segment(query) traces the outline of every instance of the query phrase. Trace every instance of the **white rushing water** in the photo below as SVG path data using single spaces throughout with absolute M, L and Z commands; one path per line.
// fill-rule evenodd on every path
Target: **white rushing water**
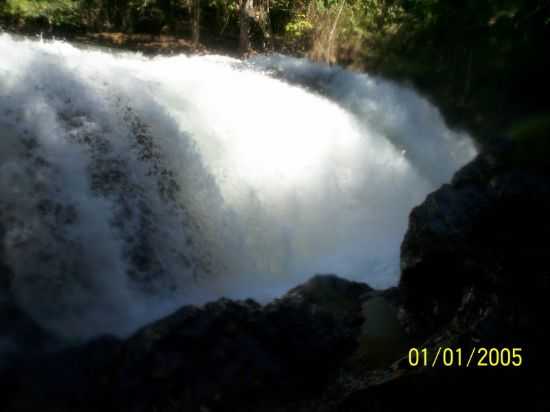
M 0 34 L 0 229 L 2 258 L 12 270 L 11 289 L 20 307 L 43 325 L 63 335 L 86 338 L 101 333 L 125 334 L 184 303 L 199 303 L 222 296 L 268 300 L 317 273 L 334 273 L 381 287 L 397 284 L 399 274 L 399 250 L 410 210 L 476 154 L 468 135 L 447 129 L 438 110 L 413 91 L 382 79 L 281 56 L 261 57 L 245 62 L 217 56 L 148 58 L 138 55 L 79 49 L 66 43 L 22 40 Z

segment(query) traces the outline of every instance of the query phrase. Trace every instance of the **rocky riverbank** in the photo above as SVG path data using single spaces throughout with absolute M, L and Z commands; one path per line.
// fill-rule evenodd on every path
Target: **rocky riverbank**
M 3 310 L 0 333 L 14 342 L 26 343 L 25 353 L 6 358 L 1 367 L 2 411 L 84 411 L 394 411 L 415 407 L 425 411 L 516 410 L 544 411 L 550 409 L 550 398 L 544 372 L 549 365 L 546 302 L 550 286 L 550 273 L 547 262 L 550 250 L 550 224 L 545 216 L 550 208 L 550 187 L 546 163 L 523 163 L 518 146 L 499 143 L 457 173 L 451 183 L 442 187 L 411 212 L 409 229 L 402 245 L 402 277 L 398 288 L 381 291 L 331 275 L 319 275 L 273 302 L 263 306 L 251 300 L 237 301 L 222 299 L 200 307 L 187 306 L 139 331 L 125 341 L 107 336 L 77 347 L 56 351 L 57 343 L 9 302 L 9 268 L 2 267 Z M 439 347 L 461 348 L 466 354 L 474 348 L 521 348 L 523 359 L 520 367 L 442 367 L 412 368 L 406 354 L 411 347 L 427 348 L 433 357 Z

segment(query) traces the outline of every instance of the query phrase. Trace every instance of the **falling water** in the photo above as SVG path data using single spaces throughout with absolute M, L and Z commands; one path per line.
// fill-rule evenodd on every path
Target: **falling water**
M 0 37 L 0 257 L 11 270 L 8 288 L 20 307 L 46 327 L 62 335 L 85 338 L 101 333 L 125 334 L 184 303 L 199 303 L 222 296 L 268 300 L 316 273 L 335 273 L 380 287 L 396 284 L 399 274 L 399 250 L 410 210 L 476 154 L 468 135 L 447 129 L 438 110 L 415 92 L 379 78 L 282 56 L 258 57 L 245 62 L 218 56 L 182 56 L 147 58 L 140 55 L 81 49 L 64 42 L 22 40 L 3 33 Z

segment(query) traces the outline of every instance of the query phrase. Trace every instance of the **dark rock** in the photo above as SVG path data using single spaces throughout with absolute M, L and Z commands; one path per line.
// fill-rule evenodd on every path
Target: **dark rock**
M 30 411 L 38 408 L 43 412 L 66 411 L 91 412 L 101 410 L 108 410 L 112 402 L 112 389 L 110 385 L 113 379 L 114 372 L 113 368 L 120 353 L 121 343 L 118 339 L 108 336 L 95 338 L 94 341 L 77 346 L 38 353 L 26 353 L 15 366 L 0 373 L 0 382 L 2 390 L 2 405 L 5 411 Z
M 367 294 L 374 292 L 367 285 L 341 279 L 333 275 L 317 275 L 306 283 L 293 289 L 272 303 L 262 306 L 252 300 L 234 301 L 223 299 L 200 307 L 188 306 L 167 317 L 144 328 L 124 342 L 109 337 L 97 339 L 87 344 L 53 351 L 26 353 L 1 371 L 0 381 L 7 389 L 3 403 L 8 410 L 25 410 L 39 404 L 42 410 L 96 410 L 104 408 L 133 411 L 170 410 L 176 405 L 183 410 L 240 411 L 308 410 L 318 403 L 327 384 L 337 378 L 341 366 L 355 351 L 362 323 L 362 304 Z
M 191 306 L 183 308 L 171 316 L 143 329 L 130 339 L 124 348 L 124 354 L 116 384 L 120 389 L 122 408 L 133 410 L 150 410 L 155 407 L 162 408 L 172 402 L 192 410 L 199 410 L 200 406 L 213 410 L 262 410 L 268 405 L 293 403 L 314 396 L 334 373 L 342 359 L 351 353 L 355 346 L 355 337 L 360 324 L 360 297 L 371 288 L 365 285 L 343 280 L 333 276 L 317 276 L 305 284 L 294 289 L 280 299 L 263 307 L 251 300 L 239 302 L 222 299 L 201 308 Z
M 451 184 L 444 186 L 428 196 L 424 203 L 413 210 L 410 216 L 410 225 L 401 248 L 402 268 L 400 291 L 417 333 L 426 334 L 449 322 L 456 314 L 468 291 L 474 288 L 478 303 L 482 300 L 488 302 L 497 295 L 501 310 L 525 306 L 525 302 L 534 307 L 548 292 L 550 271 L 547 262 L 550 251 L 550 221 L 546 218 L 550 205 L 550 182 L 545 171 L 520 167 L 511 162 L 513 147 L 505 147 L 496 152 L 484 153 L 456 174 Z
M 392 411 L 411 408 L 425 411 L 506 410 L 547 410 L 550 403 L 545 375 L 550 362 L 547 350 L 550 340 L 546 329 L 550 271 L 547 260 L 550 255 L 550 224 L 547 218 L 550 202 L 550 183 L 548 170 L 540 164 L 526 166 L 524 156 L 518 163 L 515 145 L 504 144 L 493 147 L 457 173 L 452 181 L 427 197 L 424 203 L 411 212 L 409 229 L 402 245 L 402 275 L 395 303 L 399 305 L 414 347 L 427 349 L 432 355 L 440 348 L 460 348 L 465 354 L 476 348 L 519 348 L 524 355 L 521 367 L 476 367 L 478 358 L 474 358 L 474 367 L 443 367 L 411 368 L 406 355 L 389 367 L 376 370 L 354 371 L 332 390 L 332 411 Z
M 357 316 L 360 309 L 362 300 L 364 300 L 365 295 L 374 291 L 367 284 L 349 281 L 330 274 L 328 275 L 316 275 L 305 283 L 291 290 L 272 305 L 277 306 L 288 306 L 308 308 L 313 311 L 328 314 L 338 319 L 353 321 L 353 318 Z

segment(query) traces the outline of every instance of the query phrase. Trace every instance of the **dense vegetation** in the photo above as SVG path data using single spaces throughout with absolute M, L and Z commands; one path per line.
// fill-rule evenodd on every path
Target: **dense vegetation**
M 216 45 L 228 50 L 275 50 L 309 56 L 317 60 L 343 64 L 411 82 L 434 98 L 451 120 L 471 127 L 481 135 L 519 128 L 518 122 L 533 125 L 532 117 L 546 119 L 549 107 L 546 97 L 549 91 L 547 77 L 550 59 L 546 43 L 550 35 L 550 2 L 546 0 L 468 0 L 457 4 L 441 0 L 112 0 L 0 0 L 0 19 L 11 28 L 50 31 L 61 33 L 109 32 L 169 34 L 192 39 L 195 44 Z M 550 123 L 544 120 L 535 123 L 544 125 Z

